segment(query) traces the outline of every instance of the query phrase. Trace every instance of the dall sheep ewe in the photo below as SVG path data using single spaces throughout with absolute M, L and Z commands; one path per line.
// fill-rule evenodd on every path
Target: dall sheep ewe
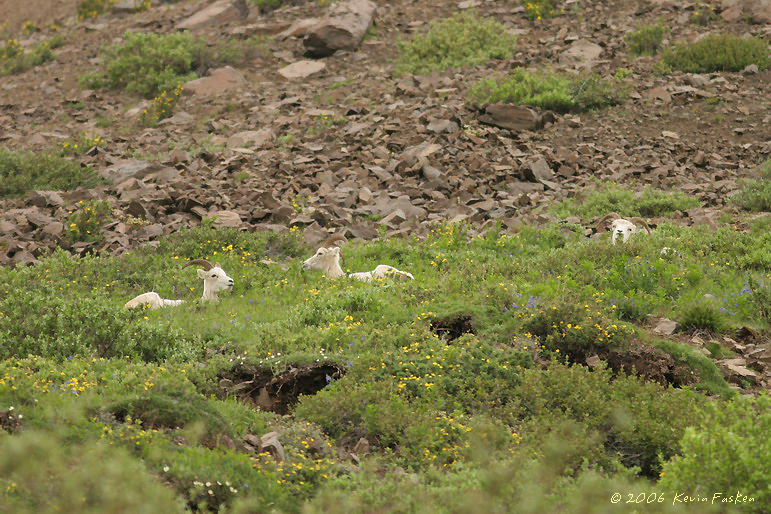
M 341 249 L 337 246 L 328 242 L 334 238 L 336 238 L 332 243 L 339 241 L 341 236 L 332 236 L 321 245 L 313 256 L 302 263 L 303 270 L 317 270 L 322 271 L 329 279 L 336 279 L 346 275 L 340 264 L 342 255 Z M 347 275 L 350 278 L 362 281 L 369 282 L 375 279 L 390 277 L 405 279 L 414 279 L 414 276 L 408 272 L 401 271 L 391 266 L 385 265 L 379 265 L 373 271 L 352 273 Z
M 645 231 L 651 234 L 651 229 L 644 219 L 637 217 L 627 219 L 621 218 L 617 213 L 610 213 L 601 219 L 597 224 L 597 232 L 603 232 L 610 221 L 610 230 L 612 234 L 612 244 L 616 244 L 617 239 L 621 238 L 622 242 L 627 242 L 632 235 Z
M 202 296 L 202 301 L 207 302 L 217 302 L 219 292 L 225 290 L 231 290 L 234 285 L 234 280 L 228 276 L 221 267 L 219 263 L 212 265 L 209 261 L 202 259 L 196 259 L 188 262 L 183 267 L 198 265 L 202 267 L 197 270 L 198 275 L 204 282 L 204 288 Z M 147 304 L 152 309 L 156 309 L 168 306 L 175 306 L 183 304 L 185 300 L 170 300 L 161 298 L 159 294 L 151 291 L 137 296 L 123 306 L 128 309 Z

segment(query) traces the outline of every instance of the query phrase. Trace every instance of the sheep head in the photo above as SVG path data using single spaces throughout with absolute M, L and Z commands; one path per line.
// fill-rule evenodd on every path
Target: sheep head
M 599 233 L 605 232 L 609 222 L 609 227 L 612 237 L 613 245 L 620 238 L 622 242 L 627 242 L 632 235 L 642 231 L 651 232 L 650 228 L 646 221 L 638 217 L 634 217 L 627 219 L 622 218 L 616 213 L 610 213 L 598 221 L 596 231 Z
M 338 246 L 330 247 L 321 246 L 313 256 L 303 262 L 302 269 L 306 271 L 315 270 L 319 270 L 325 273 L 328 278 L 334 279 L 338 278 L 344 274 L 340 265 L 341 250 Z
M 204 281 L 204 288 L 202 300 L 207 301 L 217 301 L 219 292 L 225 290 L 232 290 L 234 284 L 234 280 L 228 276 L 218 263 L 212 265 L 209 261 L 202 259 L 196 259 L 188 262 L 183 267 L 194 265 L 202 266 L 197 271 L 198 276 Z

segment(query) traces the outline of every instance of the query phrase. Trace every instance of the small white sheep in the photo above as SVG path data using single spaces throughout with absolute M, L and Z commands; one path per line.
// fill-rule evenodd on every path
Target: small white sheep
M 197 270 L 197 274 L 204 282 L 204 288 L 202 296 L 202 301 L 207 302 L 217 302 L 219 292 L 225 290 L 231 290 L 234 284 L 234 280 L 228 276 L 220 266 L 220 264 L 212 265 L 209 261 L 202 259 L 196 259 L 188 262 L 182 268 L 193 265 L 198 265 L 202 267 Z M 123 306 L 128 309 L 147 304 L 152 309 L 156 309 L 168 306 L 175 306 L 183 304 L 185 300 L 170 300 L 161 298 L 157 293 L 153 292 L 149 292 L 138 295 Z
M 302 266 L 303 270 L 317 270 L 322 271 L 329 279 L 336 279 L 346 275 L 342 269 L 340 263 L 342 252 L 340 248 L 336 246 L 329 247 L 325 245 L 329 239 L 322 244 L 322 245 L 313 256 L 303 262 Z M 405 279 L 414 279 L 414 276 L 408 272 L 401 271 L 391 266 L 385 265 L 378 265 L 373 271 L 352 273 L 346 276 L 354 279 L 367 282 L 381 278 L 391 277 Z
M 637 217 L 627 219 L 621 218 L 617 213 L 610 213 L 601 219 L 597 225 L 597 232 L 603 232 L 608 222 L 610 222 L 610 229 L 612 236 L 612 243 L 616 244 L 617 239 L 621 238 L 622 242 L 627 242 L 632 235 L 645 231 L 651 234 L 651 230 L 646 221 L 641 218 Z

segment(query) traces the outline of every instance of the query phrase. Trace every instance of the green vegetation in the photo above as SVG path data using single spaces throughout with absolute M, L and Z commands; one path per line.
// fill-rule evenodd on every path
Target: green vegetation
M 163 35 L 151 33 L 134 33 L 126 32 L 123 43 L 107 46 L 102 49 L 103 71 L 86 74 L 79 78 L 82 85 L 91 88 L 101 88 L 122 89 L 128 92 L 148 97 L 159 95 L 164 91 L 172 91 L 178 86 L 203 74 L 211 67 L 223 64 L 234 64 L 245 61 L 266 50 L 266 38 L 259 36 L 244 40 L 222 40 L 212 47 L 207 46 L 205 41 L 186 32 Z
M 108 11 L 118 0 L 81 0 L 77 6 L 77 14 L 79 19 L 81 20 L 98 17 Z
M 80 201 L 76 210 L 71 212 L 67 220 L 67 235 L 71 242 L 81 242 L 102 241 L 103 237 L 101 230 L 103 226 L 111 220 L 112 210 L 109 202 L 101 200 L 94 200 L 87 202 Z
M 771 461 L 767 457 L 771 451 L 771 440 L 767 437 L 771 426 L 771 396 L 767 393 L 755 398 L 738 397 L 731 401 L 713 405 L 707 405 L 695 426 L 686 429 L 682 442 L 682 453 L 664 464 L 660 484 L 667 491 L 693 495 L 701 491 L 702 495 L 708 490 L 711 500 L 713 495 L 720 494 L 715 503 L 734 503 L 742 506 L 742 512 L 762 513 L 766 511 L 771 499 L 771 490 L 768 479 L 771 474 Z M 751 503 L 745 495 L 755 499 Z M 728 500 L 733 494 L 734 500 Z
M 626 97 L 625 86 L 618 80 L 603 80 L 596 74 L 571 75 L 548 72 L 531 72 L 519 67 L 514 73 L 505 79 L 495 78 L 483 79 L 471 88 L 470 95 L 476 103 L 510 103 L 541 108 L 563 113 L 583 111 L 600 108 L 619 103 Z
M 553 17 L 563 12 L 559 6 L 562 2 L 559 0 L 520 0 L 521 3 L 525 10 L 528 19 L 533 20 L 540 20 L 544 18 L 548 18 Z
M 656 54 L 661 46 L 664 37 L 668 31 L 668 29 L 661 20 L 657 23 L 643 26 L 632 32 L 626 35 L 624 39 L 632 56 L 651 56 Z
M 761 71 L 767 69 L 771 64 L 771 55 L 769 55 L 768 43 L 763 39 L 752 37 L 745 38 L 728 33 L 711 34 L 693 43 L 678 43 L 675 47 L 666 49 L 662 54 L 662 64 L 685 72 L 696 73 L 706 73 L 724 71 L 734 72 L 740 71 L 750 64 L 756 64 Z
M 763 499 L 765 440 L 768 406 L 759 399 L 752 409 L 733 396 L 711 359 L 671 340 L 648 340 L 647 323 L 622 318 L 622 303 L 684 323 L 690 307 L 708 292 L 721 316 L 720 331 L 749 325 L 763 335 L 771 329 L 761 310 L 768 305 L 771 262 L 748 255 L 771 237 L 769 225 L 757 225 L 747 232 L 661 225 L 651 234 L 614 247 L 605 239 L 589 240 L 556 224 L 504 234 L 497 227 L 473 238 L 464 224 L 436 225 L 427 237 L 347 244 L 345 266 L 357 271 L 385 262 L 414 273 L 416 281 L 336 282 L 300 268 L 302 257 L 311 254 L 296 231 L 283 234 L 200 227 L 160 239 L 159 245 L 118 256 L 89 256 L 74 260 L 60 251 L 41 259 L 39 266 L 0 270 L 0 511 L 23 512 L 50 504 L 76 512 L 183 510 L 257 512 L 267 505 L 279 512 L 308 512 L 394 510 L 454 511 L 465 508 L 495 512 L 522 501 L 523 512 L 587 511 L 616 492 L 661 493 L 657 480 L 674 480 L 666 490 L 691 491 L 708 482 L 721 491 L 738 488 Z M 200 304 L 201 281 L 183 262 L 198 257 L 220 262 L 237 285 L 216 304 Z M 664 377 L 662 382 L 627 374 L 648 364 L 640 347 L 671 355 L 677 368 L 693 379 L 685 385 Z M 178 308 L 125 310 L 122 305 L 135 295 L 150 290 L 188 302 Z M 280 462 L 272 445 L 261 451 L 256 438 L 275 431 L 285 456 Z M 628 369 L 614 364 L 611 355 L 634 357 Z M 661 257 L 661 246 L 677 247 L 683 257 Z M 711 451 L 719 461 L 698 468 L 698 460 Z M 585 360 L 596 353 L 604 360 L 588 368 Z
M 183 90 L 182 84 L 180 84 L 172 90 L 165 90 L 151 101 L 149 106 L 141 113 L 140 119 L 145 125 L 154 127 L 161 121 L 173 116 L 174 110 Z
M 93 187 L 106 183 L 91 167 L 82 167 L 75 163 L 54 155 L 43 153 L 21 152 L 0 148 L 0 198 L 13 197 L 20 197 L 32 190 L 68 190 L 80 187 Z
M 694 6 L 694 10 L 691 17 L 691 22 L 697 25 L 703 26 L 707 26 L 719 19 L 714 7 L 708 4 L 697 2 Z
M 771 158 L 758 168 L 760 174 L 760 178 L 755 180 L 748 180 L 740 182 L 741 188 L 739 192 L 732 197 L 732 202 L 744 209 L 756 212 L 767 212 L 771 211 Z
M 694 197 L 678 192 L 670 193 L 648 189 L 636 193 L 614 184 L 598 184 L 595 190 L 591 190 L 585 199 L 569 199 L 552 207 L 551 212 L 561 218 L 576 216 L 582 219 L 586 219 L 603 216 L 611 212 L 615 212 L 623 217 L 648 217 L 671 216 L 677 211 L 682 211 L 700 206 L 699 201 Z
M 428 74 L 434 71 L 443 71 L 447 69 L 481 64 L 492 59 L 504 59 L 512 57 L 516 44 L 516 38 L 508 34 L 504 26 L 495 20 L 482 18 L 471 12 L 462 12 L 448 18 L 432 22 L 426 35 L 417 35 L 410 42 L 399 42 L 401 54 L 395 65 L 396 75 L 411 74 Z
M 16 39 L 6 39 L 0 49 L 0 77 L 13 74 L 20 73 L 39 65 L 50 61 L 54 58 L 52 50 L 62 45 L 64 41 L 63 36 L 57 35 L 52 37 L 48 40 L 28 47 L 23 47 Z

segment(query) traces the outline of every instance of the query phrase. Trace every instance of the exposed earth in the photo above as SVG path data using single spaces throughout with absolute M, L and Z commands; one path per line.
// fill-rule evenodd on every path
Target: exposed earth
M 729 16 L 705 28 L 689 22 L 695 6 L 688 1 L 580 3 L 570 15 L 530 22 L 521 5 L 504 2 L 473 2 L 480 13 L 501 20 L 519 38 L 515 58 L 423 77 L 394 77 L 393 60 L 398 54 L 397 42 L 425 29 L 425 21 L 450 15 L 460 6 L 426 1 L 378 5 L 375 29 L 356 52 L 339 52 L 321 60 L 326 68 L 305 78 L 285 80 L 276 71 L 293 62 L 304 60 L 301 37 L 274 37 L 266 53 L 236 70 L 224 71 L 236 87 L 224 88 L 221 73 L 208 88 L 188 88 L 173 117 L 156 128 L 146 128 L 136 119 L 147 100 L 116 91 L 80 89 L 76 77 L 95 69 L 101 45 L 117 41 L 124 31 L 174 32 L 175 25 L 204 8 L 208 2 L 164 4 L 140 13 L 104 15 L 94 20 L 76 21 L 76 1 L 55 3 L 49 10 L 32 1 L 10 8 L 6 0 L 2 11 L 12 13 L 5 30 L 20 33 L 19 20 L 61 24 L 65 40 L 52 62 L 20 74 L 0 78 L 0 142 L 11 149 L 59 150 L 62 142 L 98 136 L 108 143 L 76 158 L 114 180 L 114 186 L 64 193 L 60 197 L 2 201 L 1 238 L 9 242 L 5 263 L 27 261 L 65 243 L 50 226 L 75 202 L 90 198 L 108 198 L 117 214 L 146 220 L 149 225 L 136 229 L 117 222 L 105 228 L 111 235 L 100 249 L 83 246 L 71 250 L 120 252 L 211 216 L 226 226 L 279 229 L 299 225 L 313 241 L 341 228 L 350 236 L 371 239 L 383 225 L 389 234 L 423 232 L 435 220 L 467 220 L 480 227 L 499 219 L 512 230 L 521 223 L 545 221 L 544 207 L 580 193 L 597 179 L 620 182 L 629 187 L 684 191 L 698 197 L 704 208 L 682 213 L 679 222 L 715 224 L 738 180 L 771 155 L 770 72 L 695 74 L 655 72 L 656 58 L 630 58 L 623 37 L 634 28 L 664 18 L 671 28 L 667 41 L 689 40 L 716 30 L 767 37 L 771 30 L 753 1 L 744 6 L 761 18 Z M 478 79 L 519 66 L 572 72 L 588 68 L 610 77 L 620 69 L 632 71 L 626 79 L 633 91 L 623 105 L 588 114 L 556 116 L 539 131 L 514 131 L 481 124 L 477 107 L 468 102 L 467 91 Z M 311 2 L 266 12 L 248 3 L 245 17 L 193 30 L 208 40 L 284 30 L 293 20 L 323 17 L 326 7 Z M 46 28 L 21 42 L 28 45 L 49 36 Z

